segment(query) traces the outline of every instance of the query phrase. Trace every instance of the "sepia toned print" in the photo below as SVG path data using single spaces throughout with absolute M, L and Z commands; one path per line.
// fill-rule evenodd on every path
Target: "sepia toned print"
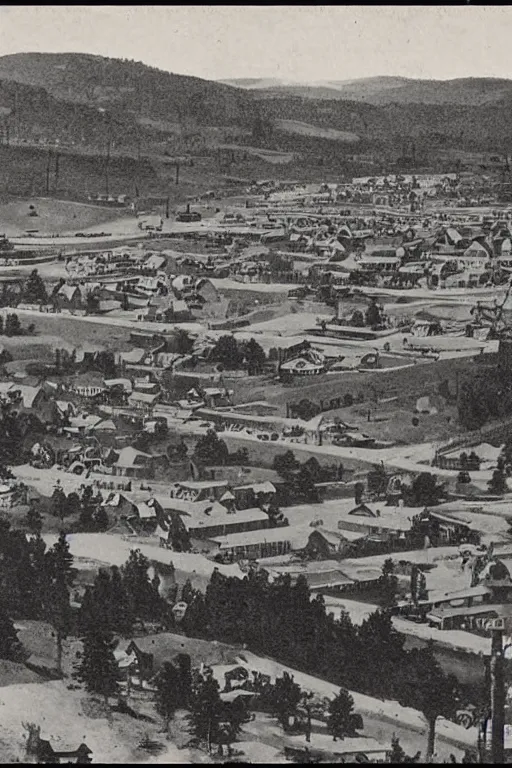
M 5 6 L 0 7 L 0 762 L 64 764 L 502 763 L 512 761 L 512 173 L 510 46 L 512 11 L 500 6 Z

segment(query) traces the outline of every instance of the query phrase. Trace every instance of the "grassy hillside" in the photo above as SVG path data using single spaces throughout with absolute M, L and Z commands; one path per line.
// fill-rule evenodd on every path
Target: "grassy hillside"
M 290 120 L 281 120 L 276 121 L 279 129 L 286 132 L 303 136 L 312 136 L 335 141 L 339 141 L 347 143 L 354 143 L 359 141 L 358 135 L 352 132 L 335 129 L 334 128 L 320 127 L 300 121 Z

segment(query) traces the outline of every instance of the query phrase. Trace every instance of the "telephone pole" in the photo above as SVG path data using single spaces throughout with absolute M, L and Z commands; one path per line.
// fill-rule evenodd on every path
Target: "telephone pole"
M 54 192 L 58 191 L 59 174 L 60 168 L 59 169 L 60 160 L 60 156 L 58 151 L 57 150 L 55 157 L 55 165 L 54 186 Z
M 107 198 L 109 197 L 109 167 L 110 163 L 111 141 L 111 132 L 110 125 L 108 130 L 107 145 L 106 153 L 105 170 L 105 190 Z
M 48 194 L 50 190 L 50 181 L 51 159 L 51 148 L 49 148 L 48 153 L 48 157 L 46 169 L 46 193 Z
M 491 653 L 490 666 L 491 688 L 491 764 L 502 764 L 504 760 L 505 691 L 503 661 L 503 626 L 499 627 L 499 619 L 493 622 L 491 629 Z

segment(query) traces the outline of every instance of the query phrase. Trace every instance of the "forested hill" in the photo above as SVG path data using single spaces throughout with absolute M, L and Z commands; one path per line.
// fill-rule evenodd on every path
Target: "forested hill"
M 241 87 L 161 71 L 138 62 L 83 54 L 53 54 L 25 53 L 0 57 L 0 123 L 10 134 L 37 140 L 38 134 L 49 140 L 105 150 L 110 134 L 115 147 L 141 147 L 147 154 L 162 152 L 170 136 L 185 136 L 183 151 L 193 150 L 192 139 L 203 149 L 227 142 L 223 135 L 232 134 L 240 143 L 294 152 L 301 156 L 317 153 L 327 158 L 331 152 L 352 153 L 358 141 L 358 151 L 380 152 L 385 146 L 393 154 L 409 152 L 413 142 L 427 159 L 440 149 L 505 152 L 512 142 L 509 116 L 512 103 L 512 80 L 470 79 L 436 82 L 383 77 L 349 82 L 332 80 L 317 90 L 293 85 L 290 92 L 271 81 L 254 81 L 259 87 L 247 88 L 252 81 L 231 81 L 245 86 Z
M 0 79 L 45 89 L 54 99 L 112 110 L 149 120 L 179 121 L 188 118 L 201 125 L 217 125 L 242 124 L 249 120 L 252 112 L 252 99 L 250 94 L 230 86 L 198 78 L 173 74 L 149 67 L 139 62 L 82 54 L 19 53 L 0 57 Z

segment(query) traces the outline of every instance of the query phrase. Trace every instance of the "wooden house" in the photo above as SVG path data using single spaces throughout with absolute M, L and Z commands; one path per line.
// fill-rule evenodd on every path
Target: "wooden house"
M 64 283 L 54 295 L 54 304 L 58 309 L 72 311 L 80 310 L 85 308 L 84 300 L 79 286 L 75 285 L 71 285 Z
M 332 530 L 319 526 L 313 530 L 309 537 L 306 549 L 308 555 L 316 559 L 324 559 L 349 556 L 354 539 L 364 538 L 364 534 L 353 533 L 348 531 Z

